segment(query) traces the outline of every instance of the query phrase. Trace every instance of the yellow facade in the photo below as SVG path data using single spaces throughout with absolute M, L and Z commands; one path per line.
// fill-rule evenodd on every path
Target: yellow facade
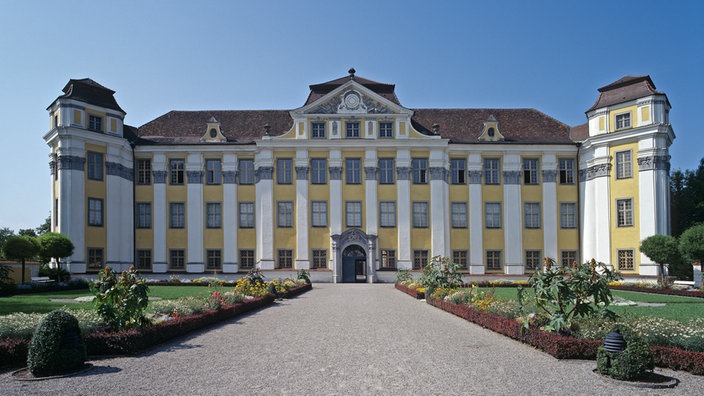
M 616 268 L 618 261 L 618 250 L 634 250 L 634 272 L 638 272 L 640 263 L 639 245 L 640 237 L 640 231 L 638 219 L 639 209 L 639 175 L 637 161 L 638 143 L 631 143 L 629 144 L 615 145 L 610 148 L 610 155 L 614 162 L 610 182 L 611 200 L 610 204 L 612 252 L 611 253 L 611 262 Z M 632 225 L 624 226 L 619 226 L 617 219 L 618 214 L 617 205 L 617 201 L 623 199 L 632 199 Z M 626 152 L 630 152 L 631 160 L 631 176 L 626 178 L 619 179 L 616 160 L 618 152 Z

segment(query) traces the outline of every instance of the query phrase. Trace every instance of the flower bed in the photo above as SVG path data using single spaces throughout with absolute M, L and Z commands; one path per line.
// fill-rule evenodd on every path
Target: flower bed
M 535 347 L 559 359 L 584 359 L 595 360 L 598 347 L 602 344 L 602 340 L 586 340 L 560 335 L 556 333 L 542 331 L 538 329 L 528 329 L 521 335 L 521 325 L 516 320 L 477 310 L 465 305 L 460 305 L 433 298 L 425 299 L 429 304 L 486 328 Z M 657 367 L 662 367 L 686 371 L 698 375 L 704 375 L 704 352 L 693 352 L 680 349 L 656 346 L 650 345 Z
M 691 297 L 704 298 L 704 291 L 698 290 L 683 290 L 668 288 L 645 287 L 626 285 L 610 285 L 609 288 L 615 290 L 619 290 L 637 292 L 659 294 L 680 296 L 687 297 Z
M 297 296 L 312 289 L 312 283 L 308 283 L 303 285 L 291 288 L 283 294 L 283 298 L 285 298 L 289 299 Z
M 424 292 L 420 292 L 414 289 L 409 288 L 399 283 L 395 283 L 395 288 L 417 299 L 423 299 L 425 298 L 425 294 Z

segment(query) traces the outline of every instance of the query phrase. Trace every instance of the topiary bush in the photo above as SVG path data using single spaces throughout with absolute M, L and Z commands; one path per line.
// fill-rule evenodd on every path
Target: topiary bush
M 33 335 L 28 352 L 27 364 L 30 372 L 37 377 L 50 376 L 72 371 L 81 368 L 86 360 L 86 348 L 77 319 L 72 315 L 63 311 L 53 311 L 45 316 L 38 325 Z
M 622 334 L 627 344 L 626 349 L 622 352 L 608 352 L 601 345 L 597 352 L 597 370 L 602 374 L 620 380 L 634 380 L 644 375 L 645 373 L 654 369 L 654 361 L 652 353 L 647 344 L 639 337 L 634 333 L 626 328 L 619 326 L 613 330 Z

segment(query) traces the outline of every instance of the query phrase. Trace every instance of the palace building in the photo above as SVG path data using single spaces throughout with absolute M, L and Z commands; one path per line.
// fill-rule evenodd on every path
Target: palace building
M 90 79 L 71 80 L 48 108 L 51 129 L 43 137 L 49 146 L 53 193 L 52 227 L 69 237 L 75 245 L 74 255 L 61 262 L 73 274 L 94 274 L 106 265 L 121 270 L 133 264 L 143 273 L 197 275 L 242 273 L 254 268 L 265 270 L 309 269 L 317 281 L 394 281 L 396 269 L 419 269 L 434 255 L 448 256 L 463 266 L 468 275 L 521 275 L 533 272 L 546 256 L 566 264 L 596 258 L 631 276 L 657 276 L 659 267 L 638 251 L 641 240 L 651 235 L 670 233 L 669 148 L 675 136 L 669 122 L 670 105 L 666 95 L 658 90 L 649 76 L 628 76 L 598 89 L 597 101 L 586 112 L 587 123 L 572 128 L 535 109 L 412 109 L 404 107 L 395 93 L 395 86 L 358 77 L 353 68 L 346 77 L 310 86 L 309 97 L 301 107 L 291 110 L 171 111 L 137 128 L 124 124 L 126 112 L 118 105 L 111 90 Z

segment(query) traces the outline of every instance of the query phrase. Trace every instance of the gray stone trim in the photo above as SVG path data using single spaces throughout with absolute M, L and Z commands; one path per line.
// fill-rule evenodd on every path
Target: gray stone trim
M 295 167 L 296 173 L 296 180 L 308 180 L 308 173 L 309 169 L 308 166 L 297 166 Z
M 542 173 L 543 183 L 554 183 L 556 180 L 557 171 L 555 170 L 542 170 Z
M 106 162 L 106 173 L 109 177 L 110 175 L 117 176 L 129 181 L 134 181 L 134 170 L 123 165 L 118 163 L 112 162 Z
M 70 108 L 82 110 L 83 110 L 87 109 L 83 106 L 78 105 L 74 104 L 68 104 L 64 107 Z
M 223 184 L 236 184 L 237 176 L 237 171 L 224 171 L 222 172 L 223 180 Z
M 638 158 L 637 160 L 639 168 L 639 171 L 656 170 L 665 170 L 669 172 L 670 166 L 669 156 L 650 156 L 646 157 Z
M 152 171 L 153 180 L 154 184 L 165 184 L 166 182 L 166 178 L 167 172 L 165 171 L 159 171 L 156 170 Z
M 610 172 L 612 165 L 610 164 L 600 164 L 589 167 L 586 171 L 586 180 L 591 180 L 600 177 L 610 177 Z
M 53 176 L 57 174 L 57 161 L 55 160 L 51 160 L 49 163 L 50 170 L 50 174 Z
M 430 180 L 440 180 L 446 182 L 447 182 L 448 170 L 443 167 L 431 167 L 429 168 L 430 176 Z
M 473 170 L 475 171 L 469 171 L 469 184 L 481 184 L 482 182 L 482 176 L 483 172 L 478 170 Z
M 106 113 L 106 116 L 119 119 L 122 120 L 123 120 L 123 117 L 120 115 L 112 113 Z
M 509 185 L 521 184 L 520 183 L 520 179 L 521 171 L 503 171 L 504 183 L 504 184 Z
M 578 176 L 580 182 L 586 180 L 587 169 L 579 169 Z
M 65 155 L 58 157 L 58 170 L 71 170 L 84 171 L 86 159 L 84 157 Z
M 329 167 L 330 179 L 331 180 L 342 180 L 342 176 L 341 178 L 342 172 L 342 168 L 340 167 Z
M 375 167 L 371 166 L 373 167 L 365 167 L 365 172 L 366 180 L 376 180 L 378 169 L 379 168 Z
M 273 178 L 273 167 L 269 166 L 262 166 L 258 168 L 257 168 L 255 172 L 255 183 L 257 183 L 262 180 L 272 180 Z
M 202 184 L 203 182 L 203 171 L 188 171 L 186 172 L 187 178 L 187 183 L 190 184 Z
M 397 180 L 410 180 L 411 167 L 397 167 Z

